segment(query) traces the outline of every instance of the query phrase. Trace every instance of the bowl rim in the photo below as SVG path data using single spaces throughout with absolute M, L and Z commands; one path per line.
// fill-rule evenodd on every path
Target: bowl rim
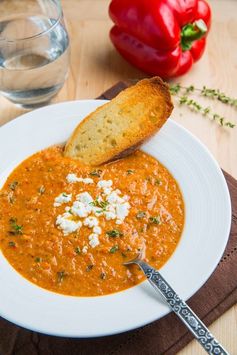
M 189 296 L 189 298 L 200 289 L 210 276 L 215 269 L 225 249 L 228 239 L 231 223 L 231 204 L 230 197 L 226 181 L 220 168 L 218 164 L 212 155 L 201 141 L 186 129 L 174 121 L 170 119 L 168 124 L 172 126 L 176 129 L 180 130 L 198 145 L 212 161 L 216 169 L 217 176 L 222 182 L 222 186 L 225 191 L 226 197 L 227 199 L 226 214 L 229 218 L 225 228 L 227 237 L 223 239 L 222 247 L 219 251 L 218 256 L 206 276 L 202 278 L 202 283 L 195 288 Z M 0 134 L 5 127 L 10 128 L 15 126 L 16 122 L 21 122 L 23 118 L 28 119 L 35 115 L 35 112 L 49 112 L 56 107 L 75 105 L 81 104 L 81 102 L 91 105 L 91 102 L 96 102 L 96 104 L 104 104 L 108 100 L 77 100 L 75 101 L 71 101 L 55 104 L 26 113 L 7 123 L 0 128 Z M 14 323 L 22 327 L 43 333 L 48 334 L 59 336 L 74 337 L 81 337 L 77 334 L 73 334 L 69 335 L 67 332 L 63 334 L 62 332 L 57 333 L 57 332 L 51 333 L 53 332 L 44 331 L 36 327 L 30 326 L 26 324 L 20 320 L 18 321 L 13 317 L 5 316 L 0 309 L 0 314 L 5 318 Z M 156 320 L 158 318 L 154 316 L 154 318 L 141 322 L 133 327 L 129 326 L 128 327 L 124 326 L 122 330 L 111 329 L 109 333 L 102 332 L 97 334 L 89 335 L 84 334 L 82 337 L 84 338 L 89 337 L 96 337 L 112 335 L 117 333 L 124 332 L 135 329 Z M 170 311 L 167 307 L 167 312 L 163 312 L 162 316 L 166 315 Z M 99 296 L 102 297 L 111 297 L 111 295 Z M 60 295 L 66 297 L 75 297 L 73 296 L 68 296 Z M 138 287 L 143 284 L 141 284 L 134 287 Z M 133 288 L 127 289 L 129 290 L 135 289 Z M 40 287 L 36 286 L 36 287 L 41 289 Z M 122 291 L 116 294 L 120 294 Z M 177 182 L 181 185 L 179 181 Z M 30 282 L 27 280 L 28 284 Z M 33 283 L 31 284 L 35 287 Z

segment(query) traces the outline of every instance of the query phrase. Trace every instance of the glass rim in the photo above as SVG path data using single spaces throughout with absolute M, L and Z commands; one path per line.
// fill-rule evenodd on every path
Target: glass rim
M 9 43 L 13 43 L 22 41 L 31 40 L 42 36 L 46 34 L 56 27 L 62 18 L 63 14 L 62 8 L 60 0 L 52 0 L 55 4 L 58 11 L 58 15 L 54 24 L 53 24 L 48 28 L 47 29 L 32 36 L 22 38 L 10 39 L 5 38 L 0 36 L 0 43 L 2 42 Z

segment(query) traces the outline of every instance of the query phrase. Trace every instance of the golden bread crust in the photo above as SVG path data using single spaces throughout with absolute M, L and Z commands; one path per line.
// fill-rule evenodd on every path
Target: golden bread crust
M 94 166 L 117 159 L 129 154 L 138 148 L 142 143 L 148 139 L 159 130 L 171 114 L 173 107 L 168 85 L 161 80 L 158 76 L 153 78 L 140 80 L 137 84 L 126 89 L 117 95 L 114 99 L 98 108 L 81 121 L 66 144 L 64 154 L 69 157 L 81 160 L 83 163 Z

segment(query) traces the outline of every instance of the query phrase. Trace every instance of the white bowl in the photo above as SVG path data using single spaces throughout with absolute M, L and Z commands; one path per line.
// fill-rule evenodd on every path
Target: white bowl
M 152 155 L 165 165 L 177 180 L 182 191 L 185 203 L 186 214 L 185 225 L 181 240 L 175 252 L 161 270 L 163 275 L 181 297 L 186 300 L 191 296 L 204 284 L 215 268 L 223 253 L 229 236 L 231 217 L 231 207 L 228 189 L 222 173 L 216 162 L 204 146 L 187 131 L 170 119 L 165 125 L 142 149 Z M 169 312 L 169 308 L 154 291 L 147 281 L 130 289 L 110 295 L 97 297 L 76 297 L 60 295 L 41 288 L 28 281 L 15 271 L 0 252 L 0 315 L 5 318 L 23 327 L 47 334 L 71 337 L 93 337 L 109 335 L 130 330 L 141 326 L 158 319 Z M 25 114 L 0 128 L 0 187 L 13 168 L 28 156 L 48 146 L 66 141 L 76 125 L 87 114 L 106 101 L 100 100 L 86 100 L 69 102 L 48 106 Z

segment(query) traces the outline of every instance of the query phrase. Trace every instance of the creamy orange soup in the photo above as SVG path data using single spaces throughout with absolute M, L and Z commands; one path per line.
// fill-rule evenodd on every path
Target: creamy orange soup
M 9 262 L 19 273 L 32 282 L 46 289 L 63 294 L 79 296 L 92 296 L 103 295 L 123 290 L 141 282 L 144 278 L 137 266 L 126 267 L 122 264 L 127 259 L 135 256 L 140 250 L 144 250 L 145 260 L 158 269 L 170 258 L 180 239 L 184 223 L 184 204 L 178 184 L 166 168 L 150 156 L 140 151 L 119 161 L 104 165 L 97 169 L 92 169 L 63 156 L 61 147 L 51 147 L 32 156 L 19 165 L 10 175 L 0 193 L 0 245 L 2 252 Z

